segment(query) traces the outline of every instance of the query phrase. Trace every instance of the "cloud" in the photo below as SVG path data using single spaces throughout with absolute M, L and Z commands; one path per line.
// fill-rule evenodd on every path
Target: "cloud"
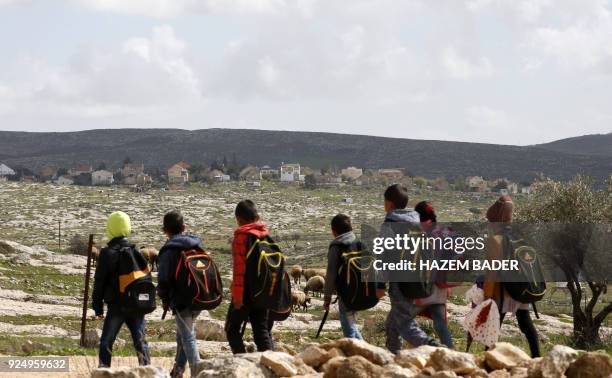
M 180 106 L 184 103 L 202 101 L 201 87 L 198 75 L 186 55 L 187 46 L 184 41 L 178 38 L 171 27 L 167 26 L 154 27 L 149 37 L 130 38 L 118 46 L 107 49 L 90 47 L 78 50 L 67 65 L 55 66 L 44 60 L 27 57 L 18 62 L 3 78 L 0 73 L 0 101 L 5 113 L 30 108 L 40 111 L 89 117 L 114 116 L 119 114 L 150 110 L 157 107 Z
M 466 79 L 491 76 L 493 73 L 493 67 L 488 58 L 482 57 L 474 61 L 459 55 L 457 51 L 452 47 L 448 47 L 443 50 L 441 60 L 442 66 L 451 78 L 464 80 Z
M 98 11 L 103 11 L 130 14 L 163 19 L 172 18 L 187 14 L 202 13 L 248 13 L 263 14 L 276 12 L 290 6 L 283 0 L 71 0 L 76 4 L 80 6 Z M 306 14 L 312 11 L 314 0 L 299 0 L 295 3 L 295 7 Z
M 612 73 L 612 33 L 612 12 L 603 3 L 590 7 L 586 7 L 572 21 L 560 26 L 546 26 L 535 28 L 527 44 L 532 50 L 539 51 L 545 56 L 556 62 L 565 69 L 591 69 L 600 73 Z

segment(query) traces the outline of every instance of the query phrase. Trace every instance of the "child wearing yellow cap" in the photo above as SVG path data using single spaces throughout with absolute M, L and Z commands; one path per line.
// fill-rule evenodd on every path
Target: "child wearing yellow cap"
M 98 319 L 104 319 L 104 323 L 99 348 L 99 367 L 110 367 L 111 363 L 113 344 L 124 322 L 130 331 L 137 354 L 140 365 L 150 365 L 150 356 L 148 346 L 145 336 L 145 320 L 143 315 L 126 314 L 119 304 L 120 293 L 119 288 L 119 277 L 120 273 L 119 254 L 124 253 L 140 254 L 136 247 L 129 242 L 128 238 L 131 234 L 131 222 L 129 217 L 125 212 L 118 211 L 112 213 L 107 220 L 106 233 L 108 240 L 107 246 L 101 250 L 94 278 L 94 286 L 92 298 L 92 306 Z M 148 267 L 145 262 L 144 274 L 148 274 Z M 104 302 L 107 306 L 106 318 L 104 314 Z

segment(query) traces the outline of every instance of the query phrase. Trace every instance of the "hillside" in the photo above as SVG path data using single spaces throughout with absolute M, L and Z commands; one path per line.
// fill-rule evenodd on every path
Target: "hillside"
M 575 154 L 594 155 L 605 156 L 612 157 L 612 132 L 607 134 L 601 134 L 587 135 L 563 139 L 544 144 L 537 145 L 537 147 L 553 151 Z
M 567 179 L 579 173 L 588 174 L 598 178 L 607 177 L 612 171 L 612 160 L 604 155 L 570 154 L 536 146 L 523 147 L 491 144 L 386 138 L 369 136 L 306 132 L 223 129 L 208 129 L 193 131 L 174 129 L 116 129 L 58 133 L 37 133 L 0 131 L 0 153 L 4 162 L 13 166 L 21 166 L 37 170 L 49 164 L 68 166 L 81 162 L 96 164 L 103 162 L 112 167 L 118 167 L 127 155 L 134 161 L 142 161 L 148 166 L 164 169 L 178 160 L 207 163 L 225 156 L 230 159 L 234 153 L 238 161 L 244 163 L 277 165 L 283 162 L 295 162 L 314 167 L 355 165 L 368 168 L 401 167 L 414 174 L 428 177 L 480 175 L 491 177 L 505 176 L 514 180 L 529 179 L 541 172 L 555 179 Z

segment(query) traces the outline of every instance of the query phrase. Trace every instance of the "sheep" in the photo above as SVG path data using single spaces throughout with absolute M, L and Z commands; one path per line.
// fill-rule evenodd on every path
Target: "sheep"
M 294 265 L 291 269 L 290 274 L 293 279 L 295 285 L 299 286 L 301 282 L 302 271 L 303 271 L 302 267 L 299 265 Z
M 318 268 L 309 268 L 311 269 L 307 269 L 303 270 L 303 274 L 305 278 L 307 281 L 311 278 L 315 276 L 320 276 L 324 278 L 326 277 L 326 269 Z
M 309 291 L 313 293 L 318 293 L 320 297 L 320 295 L 323 291 L 325 284 L 325 280 L 322 276 L 317 275 L 313 277 L 312 277 L 308 280 L 304 289 L 304 293 L 308 294 Z
M 146 258 L 151 266 L 151 270 L 154 270 L 158 264 L 158 252 L 155 248 L 143 246 L 140 249 L 141 254 Z
M 300 307 L 302 308 L 304 312 L 306 312 L 308 307 L 310 304 L 311 300 L 310 296 L 306 295 L 304 292 L 300 291 L 293 291 L 291 292 L 292 298 L 292 309 L 295 311 L 300 309 Z
M 100 252 L 98 248 L 94 246 L 92 246 L 92 250 L 91 254 L 92 258 L 92 267 L 96 267 L 97 266 L 97 262 L 99 258 Z

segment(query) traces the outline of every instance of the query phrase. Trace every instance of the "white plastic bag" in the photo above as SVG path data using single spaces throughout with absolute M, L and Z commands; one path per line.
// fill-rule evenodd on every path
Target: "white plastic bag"
M 467 314 L 463 322 L 464 329 L 468 331 L 474 340 L 478 341 L 487 346 L 491 346 L 498 341 L 500 334 L 500 316 L 498 307 L 495 301 L 491 299 L 483 300 Z

